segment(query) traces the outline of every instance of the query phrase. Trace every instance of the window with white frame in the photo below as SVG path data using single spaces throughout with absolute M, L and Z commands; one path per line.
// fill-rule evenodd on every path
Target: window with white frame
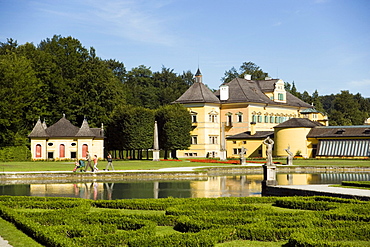
M 227 119 L 226 124 L 228 126 L 232 126 L 232 114 L 227 114 L 226 119 Z
M 217 116 L 218 115 L 214 113 L 210 113 L 209 116 L 209 122 L 218 122 Z
M 209 136 L 209 144 L 218 144 L 218 136 Z
M 278 93 L 278 100 L 279 100 L 283 101 L 284 99 L 284 94 L 280 93 Z
M 197 136 L 195 135 L 193 136 L 191 136 L 191 144 L 197 144 Z

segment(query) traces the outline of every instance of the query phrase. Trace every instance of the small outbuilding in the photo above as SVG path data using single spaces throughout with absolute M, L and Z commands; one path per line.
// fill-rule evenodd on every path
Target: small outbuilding
M 41 160 L 50 159 L 57 160 L 80 159 L 84 159 L 86 156 L 86 152 L 89 151 L 91 155 L 97 155 L 99 159 L 104 157 L 104 131 L 103 124 L 101 128 L 90 128 L 86 119 L 85 118 L 80 128 L 75 126 L 63 116 L 58 122 L 49 127 L 39 119 L 33 129 L 29 136 L 31 144 L 31 154 L 33 160 Z

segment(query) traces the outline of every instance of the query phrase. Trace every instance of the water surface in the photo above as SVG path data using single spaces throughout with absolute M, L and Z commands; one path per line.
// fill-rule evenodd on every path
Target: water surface
M 182 180 L 180 177 L 178 180 L 164 181 L 160 180 L 156 181 L 137 180 L 136 182 L 119 180 L 118 181 L 100 182 L 94 181 L 83 183 L 41 183 L 4 185 L 0 185 L 0 195 L 29 196 L 66 197 L 72 197 L 98 200 L 99 199 L 109 199 L 154 198 L 165 198 L 169 197 L 180 198 L 192 198 L 205 197 L 209 198 L 222 197 L 240 197 L 261 196 L 261 183 L 264 175 L 260 174 L 253 175 L 249 174 L 248 175 L 226 176 L 211 176 L 202 180 Z M 278 185 L 326 184 L 339 184 L 343 181 L 370 181 L 370 174 L 350 173 L 321 173 L 317 174 L 277 174 L 277 181 Z

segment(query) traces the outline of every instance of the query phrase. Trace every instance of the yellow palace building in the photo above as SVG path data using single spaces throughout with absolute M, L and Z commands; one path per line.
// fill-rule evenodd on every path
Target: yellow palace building
M 191 134 L 191 145 L 189 149 L 178 151 L 178 157 L 215 157 L 223 159 L 230 157 L 239 157 L 242 150 L 246 149 L 245 157 L 265 157 L 265 148 L 262 142 L 268 136 L 276 140 L 274 128 L 291 119 L 304 119 L 310 122 L 309 126 L 326 126 L 328 122 L 325 115 L 317 111 L 309 104 L 297 98 L 285 90 L 283 80 L 279 79 L 251 80 L 250 74 L 243 78 L 237 78 L 227 83 L 222 84 L 215 93 L 202 83 L 202 74 L 198 68 L 194 84 L 181 96 L 174 103 L 179 103 L 186 107 L 191 115 L 193 127 Z M 286 141 L 278 147 L 284 147 L 283 152 L 289 144 L 296 147 L 294 142 Z M 304 136 L 307 129 L 297 128 L 300 136 Z M 275 149 L 275 155 L 286 156 L 279 150 Z M 299 134 L 292 131 L 290 136 L 294 139 L 293 135 Z

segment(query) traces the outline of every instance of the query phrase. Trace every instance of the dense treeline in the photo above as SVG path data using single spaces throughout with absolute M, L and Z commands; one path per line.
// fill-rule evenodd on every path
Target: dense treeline
M 286 83 L 286 89 L 294 95 L 306 102 L 312 104 L 317 110 L 327 114 L 329 121 L 329 125 L 334 126 L 359 125 L 363 125 L 365 120 L 370 117 L 370 98 L 364 98 L 360 93 L 352 94 L 348 91 L 341 91 L 341 93 L 322 96 L 319 95 L 317 90 L 311 95 L 306 91 L 299 93 L 296 88 L 294 82 L 292 84 Z
M 171 69 L 163 67 L 161 71 L 153 72 L 148 67 L 141 65 L 128 72 L 123 63 L 112 59 L 104 60 L 98 57 L 94 48 L 85 48 L 76 38 L 56 36 L 41 41 L 37 46 L 31 43 L 20 45 L 12 39 L 8 39 L 5 43 L 0 42 L 0 103 L 0 147 L 28 145 L 27 137 L 39 117 L 49 125 L 53 124 L 64 115 L 75 125 L 80 126 L 84 118 L 87 118 L 91 127 L 99 127 L 103 122 L 107 129 L 115 130 L 125 118 L 125 110 L 137 118 L 124 127 L 132 131 L 137 128 L 142 128 L 134 132 L 141 138 L 130 138 L 134 135 L 126 136 L 126 129 L 119 133 L 107 133 L 108 136 L 117 139 L 107 141 L 113 145 L 107 148 L 132 149 L 152 148 L 152 135 L 156 110 L 176 100 L 192 83 L 193 74 L 188 71 L 179 76 Z M 179 112 L 175 105 L 171 109 L 178 114 L 189 114 L 184 111 Z M 191 123 L 185 122 L 181 126 L 191 126 Z M 176 149 L 177 146 L 166 147 L 170 150 Z M 171 132 L 166 134 L 171 137 Z
M 107 149 L 128 150 L 139 150 L 152 148 L 153 121 L 158 121 L 161 135 L 160 148 L 170 151 L 187 148 L 190 144 L 189 130 L 191 126 L 187 111 L 178 106 L 168 106 L 186 91 L 193 82 L 193 75 L 190 70 L 177 75 L 172 69 L 164 67 L 160 71 L 154 72 L 148 67 L 141 65 L 127 71 L 123 63 L 114 59 L 104 60 L 98 57 L 94 48 L 85 48 L 77 39 L 70 37 L 53 36 L 42 41 L 37 45 L 30 43 L 19 45 L 13 38 L 0 43 L 0 148 L 29 145 L 27 137 L 39 117 L 49 125 L 54 124 L 64 114 L 73 124 L 79 126 L 86 117 L 91 127 L 99 127 L 103 122 L 107 129 Z M 311 96 L 308 92 L 298 93 L 294 83 L 286 83 L 286 89 L 306 102 L 311 103 L 320 111 L 327 113 L 331 125 L 354 125 L 363 124 L 364 120 L 370 116 L 370 99 L 363 98 L 359 93 L 354 95 L 345 90 L 335 95 L 320 96 L 316 90 Z M 234 67 L 226 72 L 222 80 L 227 82 L 237 77 L 242 77 L 246 74 L 252 75 L 252 79 L 260 80 L 269 75 L 253 62 L 244 62 L 237 71 Z

